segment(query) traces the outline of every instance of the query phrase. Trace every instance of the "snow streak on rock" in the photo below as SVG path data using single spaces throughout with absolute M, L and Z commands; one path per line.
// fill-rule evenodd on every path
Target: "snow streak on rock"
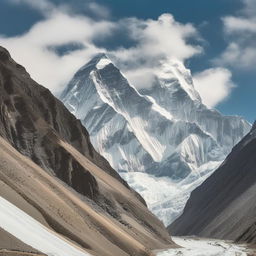
M 89 256 L 90 254 L 86 253 L 78 248 L 72 245 L 66 240 L 54 232 L 48 229 L 37 221 L 15 206 L 0 196 L 0 227 L 24 243 L 45 254 L 49 256 Z

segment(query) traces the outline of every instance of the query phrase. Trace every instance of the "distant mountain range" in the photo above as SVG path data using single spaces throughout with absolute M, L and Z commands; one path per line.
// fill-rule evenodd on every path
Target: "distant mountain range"
M 220 164 L 230 152 L 233 146 L 241 140 L 249 131 L 251 127 L 249 123 L 239 116 L 224 116 L 215 110 L 210 109 L 203 105 L 200 97 L 193 85 L 191 73 L 177 60 L 168 60 L 159 67 L 159 71 L 154 74 L 153 85 L 139 90 L 129 83 L 125 76 L 115 65 L 106 54 L 99 54 L 78 70 L 62 94 L 60 98 L 69 110 L 79 119 L 89 132 L 92 143 L 98 152 L 104 156 L 109 162 L 130 185 L 143 196 L 151 210 L 167 225 L 180 215 L 192 190 L 202 183 Z

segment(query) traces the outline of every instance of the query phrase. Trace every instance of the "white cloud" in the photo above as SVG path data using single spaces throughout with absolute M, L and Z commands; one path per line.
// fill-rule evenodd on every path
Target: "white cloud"
M 90 2 L 89 4 L 88 2 L 88 7 L 90 10 L 92 12 L 98 16 L 102 18 L 106 18 L 105 19 L 110 17 L 110 10 L 107 8 L 95 2 Z
M 226 65 L 238 68 L 241 70 L 250 70 L 248 71 L 255 69 L 256 61 L 256 47 L 252 45 L 252 46 L 248 45 L 244 46 L 236 42 L 231 42 L 226 49 L 216 61 L 215 59 L 215 63 L 221 65 Z
M 20 36 L 6 38 L 0 35 L 0 44 L 8 49 L 15 60 L 25 66 L 28 71 L 35 80 L 47 87 L 57 94 L 62 90 L 77 69 L 87 62 L 95 53 L 107 51 L 103 48 L 99 49 L 94 43 L 94 39 L 115 36 L 117 30 L 125 31 L 134 43 L 132 47 L 121 47 L 109 53 L 135 87 L 140 88 L 150 87 L 154 83 L 155 73 L 159 71 L 161 64 L 171 59 L 177 59 L 182 62 L 204 51 L 199 44 L 189 44 L 189 39 L 201 40 L 197 30 L 192 24 L 182 24 L 176 21 L 171 14 L 164 14 L 155 20 L 151 19 L 145 20 L 134 18 L 128 18 L 113 22 L 105 20 L 94 20 L 84 15 L 75 15 L 71 7 L 63 5 L 57 7 L 48 0 L 35 1 L 31 0 L 8 0 L 15 4 L 26 4 L 44 14 L 45 19 L 33 25 L 30 30 Z M 225 68 L 212 68 L 195 75 L 195 86 L 202 98 L 204 103 L 210 107 L 214 107 L 228 96 L 234 85 L 231 80 L 231 73 Z M 226 61 L 233 62 L 237 59 L 246 62 L 253 53 L 241 55 L 239 45 L 231 44 L 230 48 L 223 55 Z M 235 20 L 231 17 L 226 19 L 226 26 L 232 34 L 238 27 L 242 30 L 246 29 L 250 31 L 254 29 L 243 20 Z M 109 18 L 110 12 L 106 9 L 93 2 L 85 1 L 86 5 L 90 11 L 104 19 Z M 54 48 L 66 45 L 77 45 L 81 46 L 60 56 Z
M 256 33 L 256 19 L 250 19 L 246 18 L 229 16 L 230 17 L 226 17 L 223 19 L 224 23 L 224 27 L 226 31 L 226 33 L 230 34 L 244 32 L 249 32 Z
M 225 34 L 227 35 L 228 45 L 225 51 L 221 55 L 220 57 L 215 60 L 216 64 L 228 66 L 246 70 L 251 70 L 255 68 L 256 62 L 256 43 L 255 45 L 256 37 L 256 0 L 243 0 L 244 5 L 244 9 L 236 16 L 232 16 L 224 17 L 223 20 Z
M 140 20 L 135 18 L 125 19 L 120 22 L 120 26 L 125 26 L 131 38 L 132 39 L 137 42 L 136 46 L 127 49 L 121 48 L 115 53 L 119 60 L 121 60 L 125 63 L 127 62 L 133 66 L 150 66 L 154 65 L 157 66 L 161 60 L 166 59 L 175 58 L 183 61 L 193 56 L 202 52 L 202 48 L 198 45 L 194 45 L 187 43 L 188 39 L 194 38 L 199 38 L 197 31 L 191 24 L 182 24 L 177 22 L 171 14 L 163 14 L 156 20 L 148 19 L 150 20 Z
M 232 76 L 231 72 L 227 69 L 223 68 L 212 68 L 196 74 L 194 76 L 194 85 L 196 89 L 199 93 L 202 99 L 203 103 L 209 107 L 214 107 L 224 100 L 228 97 L 231 91 L 235 86 L 233 82 L 232 81 Z
M 95 2 L 96 1 L 90 0 L 84 0 L 83 3 L 77 4 L 73 4 L 67 1 L 63 1 L 62 3 L 57 5 L 53 4 L 50 0 L 4 0 L 2 1 L 6 1 L 11 4 L 22 5 L 26 5 L 40 12 L 45 16 L 47 17 L 51 16 L 54 12 L 76 13 L 76 11 L 82 11 L 80 10 L 86 11 L 99 18 L 104 19 L 109 18 L 110 16 L 110 10 L 106 7 Z
M 124 27 L 132 40 L 136 42 L 136 45 L 130 48 L 121 48 L 112 52 L 112 53 L 116 59 L 116 63 L 119 65 L 133 85 L 139 88 L 144 88 L 149 87 L 154 83 L 155 75 L 161 63 L 173 59 L 177 59 L 183 62 L 195 55 L 202 53 L 203 49 L 198 45 L 194 45 L 187 43 L 188 39 L 199 39 L 200 37 L 192 24 L 182 24 L 177 22 L 171 14 L 163 14 L 156 20 L 150 19 L 146 20 L 142 20 L 134 18 L 127 19 L 119 21 L 119 26 Z
M 43 13 L 43 14 L 48 14 L 52 13 L 53 10 L 55 10 L 55 7 L 50 1 L 46 0 L 12 0 L 4 0 L 6 1 L 13 4 L 25 4 Z
M 110 52 L 115 61 L 122 69 L 134 86 L 138 88 L 150 87 L 153 83 L 155 78 L 155 74 L 158 70 L 161 64 L 167 60 L 173 59 L 177 59 L 182 62 L 203 51 L 199 44 L 195 45 L 188 43 L 188 39 L 200 39 L 196 29 L 192 24 L 182 24 L 176 21 L 171 14 L 163 14 L 156 20 L 150 19 L 146 20 L 142 20 L 135 18 L 122 19 L 115 23 L 105 20 L 97 21 L 85 16 L 71 14 L 67 6 L 57 7 L 47 0 L 38 1 L 30 0 L 8 0 L 18 4 L 27 4 L 40 11 L 45 15 L 45 19 L 35 24 L 29 31 L 22 35 L 8 38 L 0 37 L 0 44 L 7 48 L 11 53 L 14 59 L 26 67 L 28 71 L 35 80 L 52 90 L 56 94 L 60 92 L 67 83 L 77 69 L 84 64 L 96 53 L 107 51 L 104 49 L 100 49 L 93 43 L 95 38 L 103 38 L 109 36 L 115 37 L 115 32 L 117 29 L 125 31 L 134 43 L 133 47 L 119 48 Z M 201 95 L 205 104 L 211 107 L 215 106 L 221 101 L 227 97 L 233 86 L 231 79 L 231 73 L 225 69 L 217 68 L 204 71 L 196 75 L 195 80 L 195 85 Z M 66 53 L 60 57 L 53 47 L 66 45 L 75 43 L 84 47 Z M 87 7 L 101 17 L 109 17 L 108 10 L 92 3 Z
M 128 78 L 130 83 L 138 89 L 146 88 L 150 88 L 154 84 L 155 78 L 155 74 L 156 70 L 153 68 L 142 67 L 140 68 L 128 70 L 125 73 L 126 77 Z
M 0 44 L 8 49 L 16 61 L 24 65 L 33 78 L 38 82 L 49 88 L 55 93 L 59 92 L 71 77 L 76 70 L 95 54 L 103 50 L 93 46 L 92 39 L 96 36 L 102 36 L 109 34 L 114 25 L 110 22 L 102 21 L 95 22 L 88 18 L 80 16 L 73 17 L 63 13 L 56 13 L 54 15 L 36 24 L 26 33 L 20 36 L 8 38 L 0 37 Z M 68 44 L 74 44 L 77 43 L 82 44 L 85 48 L 69 52 L 63 56 L 60 56 L 50 47 L 55 46 L 60 46 Z
M 111 36 L 115 37 L 115 29 L 123 30 L 127 32 L 131 39 L 135 42 L 135 46 L 126 48 L 120 48 L 111 52 L 112 56 L 117 59 L 119 64 L 126 74 L 133 74 L 133 79 L 134 85 L 147 81 L 144 78 L 149 76 L 163 59 L 168 59 L 174 57 L 183 61 L 202 51 L 201 47 L 188 44 L 187 39 L 198 37 L 196 29 L 190 24 L 182 24 L 175 21 L 172 15 L 168 14 L 163 14 L 156 20 L 151 19 L 147 20 L 141 20 L 134 18 L 122 19 L 114 23 L 114 22 L 103 20 L 97 20 L 84 16 L 71 14 L 67 6 L 55 6 L 48 0 L 37 1 L 31 0 L 8 0 L 13 3 L 20 4 L 27 4 L 45 14 L 45 19 L 37 23 L 26 33 L 20 36 L 12 37 L 8 38 L 0 37 L 0 44 L 7 48 L 11 53 L 15 60 L 25 66 L 33 78 L 56 93 L 60 91 L 77 69 L 91 58 L 94 53 L 105 51 L 105 49 L 100 49 L 93 43 L 95 39 Z M 69 44 L 76 44 L 83 45 L 85 49 L 80 49 L 66 53 L 64 56 L 59 56 L 53 47 L 66 45 Z M 86 1 L 90 10 L 98 13 L 98 15 L 108 17 L 109 11 L 95 3 Z

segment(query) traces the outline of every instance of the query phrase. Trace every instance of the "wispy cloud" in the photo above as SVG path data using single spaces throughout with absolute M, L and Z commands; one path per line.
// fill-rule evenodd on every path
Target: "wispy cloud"
M 108 18 L 111 16 L 111 13 L 109 9 L 104 6 L 101 5 L 95 2 L 89 2 L 87 6 L 89 10 L 99 17 L 107 19 Z
M 63 4 L 56 6 L 49 0 L 7 0 L 11 3 L 27 5 L 42 13 L 45 19 L 33 25 L 30 30 L 20 36 L 6 38 L 0 36 L 0 44 L 6 47 L 17 61 L 24 65 L 33 78 L 56 93 L 60 92 L 77 69 L 90 59 L 95 53 L 108 51 L 104 48 L 100 48 L 94 43 L 95 39 L 116 38 L 116 31 L 123 31 L 132 42 L 132 46 L 119 47 L 109 52 L 116 62 L 136 87 L 149 87 L 154 81 L 154 74 L 159 71 L 160 64 L 171 59 L 177 59 L 182 62 L 196 55 L 203 53 L 203 49 L 200 45 L 200 36 L 196 28 L 191 24 L 184 24 L 177 22 L 171 14 L 163 14 L 157 19 L 150 19 L 146 20 L 134 18 L 125 18 L 115 22 L 111 21 L 110 11 L 103 6 L 91 1 L 84 2 L 88 11 L 99 17 L 95 19 L 86 15 L 79 15 L 71 9 L 74 7 Z M 200 93 L 204 103 L 212 108 L 227 97 L 233 86 L 231 79 L 231 74 L 227 69 L 215 68 L 196 74 L 195 84 Z M 70 47 L 71 50 L 60 55 L 55 48 L 72 45 L 80 47 Z M 193 38 L 194 44 L 189 42 Z
M 51 2 L 47 0 L 41 0 L 37 1 L 33 0 L 4 0 L 11 4 L 14 4 L 27 5 L 35 9 L 36 10 L 40 11 L 42 14 L 47 15 L 51 14 L 56 8 L 56 6 Z
M 213 107 L 217 105 L 224 100 L 229 96 L 231 91 L 235 86 L 235 85 L 232 81 L 232 74 L 228 69 L 222 68 L 210 68 L 194 75 L 194 84 L 196 89 L 200 94 L 202 98 L 203 103 L 209 107 Z
M 161 15 L 157 20 L 142 20 L 134 18 L 122 19 L 116 22 L 104 20 L 95 20 L 84 15 L 78 15 L 70 12 L 68 6 L 56 6 L 48 0 L 37 1 L 31 0 L 10 0 L 12 3 L 29 5 L 45 14 L 45 19 L 37 23 L 26 33 L 20 36 L 7 38 L 1 37 L 0 44 L 8 48 L 15 59 L 26 67 L 34 79 L 48 87 L 55 92 L 59 92 L 75 71 L 97 52 L 105 51 L 105 49 L 100 49 L 93 43 L 94 39 L 108 37 L 115 37 L 115 31 L 119 29 L 127 31 L 128 35 L 136 43 L 131 47 L 123 48 L 121 47 L 111 52 L 112 56 L 117 59 L 120 65 L 129 76 L 129 71 L 134 70 L 143 77 L 149 72 L 153 72 L 154 67 L 162 60 L 166 58 L 176 58 L 184 60 L 202 51 L 201 47 L 188 44 L 186 40 L 198 36 L 195 28 L 190 24 L 183 24 L 176 22 L 172 15 L 168 14 Z M 62 46 L 68 44 L 78 44 L 84 47 L 72 51 L 68 51 L 63 56 L 59 56 L 55 50 L 55 46 Z M 95 3 L 88 2 L 88 8 L 97 11 L 99 15 L 109 17 L 109 12 L 104 8 Z
M 243 0 L 244 5 L 244 9 L 239 13 L 235 16 L 229 16 L 223 18 L 224 30 L 228 41 L 228 45 L 226 49 L 219 58 L 215 59 L 215 63 L 219 65 L 223 65 L 246 70 L 251 70 L 255 68 L 256 62 L 256 43 L 255 45 L 256 37 L 256 0 Z
M 15 60 L 25 66 L 33 78 L 40 83 L 49 88 L 54 92 L 59 92 L 71 77 L 76 70 L 95 54 L 101 51 L 104 50 L 94 46 L 92 42 L 94 37 L 101 36 L 99 37 L 107 36 L 111 31 L 114 25 L 113 23 L 105 21 L 94 21 L 89 18 L 82 16 L 70 16 L 67 14 L 60 12 L 55 12 L 52 16 L 35 24 L 28 32 L 20 36 L 6 38 L 4 37 L 0 37 L 0 44 L 8 49 L 11 53 Z M 54 49 L 59 46 L 67 45 L 69 44 L 78 44 L 82 46 L 73 51 L 69 51 L 65 54 L 61 56 Z
M 117 52 L 119 59 L 131 61 L 133 59 L 135 63 L 152 65 L 152 60 L 157 60 L 167 58 L 176 58 L 182 61 L 202 52 L 202 48 L 198 45 L 193 45 L 188 43 L 188 39 L 194 38 L 199 38 L 196 28 L 191 24 L 182 24 L 177 22 L 171 14 L 163 14 L 156 20 L 151 19 L 147 20 L 141 20 L 134 18 L 127 19 L 120 21 L 120 25 L 125 27 L 131 38 L 136 42 L 136 46 L 126 49 L 121 49 Z

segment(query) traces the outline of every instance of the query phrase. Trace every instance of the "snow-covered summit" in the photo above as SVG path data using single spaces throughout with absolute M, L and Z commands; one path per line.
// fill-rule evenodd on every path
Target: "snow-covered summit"
M 185 93 L 189 96 L 191 100 L 196 101 L 199 103 L 202 103 L 201 98 L 198 92 L 195 90 L 190 70 L 187 69 L 181 61 L 174 59 L 167 59 L 169 60 L 162 61 L 160 68 L 155 72 L 156 78 L 158 82 L 158 86 L 171 90 L 174 89 L 173 86 L 175 84 L 179 84 L 179 85 L 183 91 Z
M 198 180 L 203 181 L 202 177 L 209 175 L 218 164 L 222 161 L 232 148 L 250 129 L 250 125 L 242 118 L 234 117 L 225 117 L 215 110 L 211 110 L 202 104 L 200 96 L 194 87 L 190 71 L 185 68 L 183 64 L 175 60 L 166 61 L 155 75 L 153 86 L 138 90 L 132 86 L 122 73 L 104 53 L 96 56 L 76 73 L 61 96 L 61 99 L 70 111 L 80 119 L 88 130 L 91 136 L 92 142 L 96 148 L 110 163 L 132 186 L 146 198 L 149 206 L 167 224 L 181 212 L 192 189 L 199 184 Z M 167 195 L 164 191 L 158 192 L 157 200 L 151 200 L 148 196 L 159 186 L 157 177 L 166 177 L 172 187 L 183 187 L 178 189 L 181 200 L 178 207 L 175 206 L 176 195 Z M 148 180 L 154 177 L 154 186 L 144 186 L 143 180 L 137 178 L 139 171 L 151 176 Z

